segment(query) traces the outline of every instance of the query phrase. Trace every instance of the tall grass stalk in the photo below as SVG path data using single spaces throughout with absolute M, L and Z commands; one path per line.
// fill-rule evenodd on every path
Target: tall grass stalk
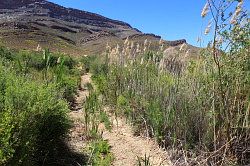
M 207 9 L 208 7 L 212 16 L 211 32 L 214 28 L 213 40 L 210 45 L 194 58 L 187 57 L 188 46 L 183 46 L 175 48 L 170 47 L 163 51 L 150 51 L 148 48 L 148 40 L 144 44 L 131 47 L 129 39 L 125 41 L 124 46 L 119 46 L 113 49 L 107 51 L 108 56 L 105 61 L 110 62 L 97 65 L 95 67 L 100 69 L 100 66 L 105 66 L 105 72 L 101 71 L 95 72 L 93 77 L 97 87 L 105 98 L 107 104 L 113 106 L 115 115 L 122 116 L 126 116 L 135 125 L 135 133 L 155 137 L 160 145 L 167 148 L 175 148 L 182 149 L 187 152 L 184 157 L 195 154 L 200 155 L 195 159 L 200 161 L 206 157 L 205 164 L 249 163 L 249 146 L 250 138 L 249 125 L 250 79 L 249 28 L 249 23 L 241 26 L 240 22 L 245 19 L 243 9 L 237 14 L 242 16 L 237 20 L 238 24 L 232 26 L 228 24 L 230 17 L 226 17 L 227 10 L 231 10 L 227 6 L 234 2 L 227 3 L 208 0 L 203 16 L 208 17 Z M 225 43 L 222 43 L 217 37 L 221 37 Z M 188 159 L 192 162 L 197 162 L 192 159 Z

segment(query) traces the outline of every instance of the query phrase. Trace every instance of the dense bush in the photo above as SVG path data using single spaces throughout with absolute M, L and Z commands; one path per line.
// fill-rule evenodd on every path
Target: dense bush
M 51 84 L 47 86 L 44 84 L 28 80 L 22 77 L 16 76 L 14 72 L 7 68 L 0 66 L 0 82 L 1 86 L 0 93 L 1 104 L 0 109 L 0 159 L 0 164 L 17 165 L 33 165 L 37 162 L 46 161 L 46 155 L 53 155 L 52 151 L 55 150 L 56 143 L 65 136 L 69 127 L 69 121 L 67 117 L 68 107 L 66 102 L 61 99 L 61 95 L 55 85 Z
M 2 47 L 0 50 L 0 165 L 39 165 L 48 163 L 52 161 L 57 161 L 56 157 L 60 154 L 60 147 L 64 138 L 67 134 L 70 124 L 67 114 L 69 110 L 69 106 L 67 102 L 73 102 L 74 96 L 79 83 L 79 72 L 75 69 L 76 61 L 70 58 L 60 55 L 56 55 L 51 53 L 47 50 L 43 53 L 24 51 L 15 52 Z
M 74 96 L 78 87 L 80 83 L 79 76 L 80 78 L 80 72 L 76 69 L 77 61 L 71 57 L 67 56 L 57 53 L 58 54 L 50 53 L 48 49 L 41 52 L 32 52 L 25 50 L 18 51 L 13 51 L 9 50 L 4 47 L 0 47 L 0 57 L 9 63 L 13 64 L 12 66 L 18 75 L 26 76 L 33 80 L 39 80 L 42 82 L 47 82 L 47 83 L 51 82 L 55 83 L 62 89 L 64 89 L 64 97 L 67 101 L 72 103 L 74 99 Z

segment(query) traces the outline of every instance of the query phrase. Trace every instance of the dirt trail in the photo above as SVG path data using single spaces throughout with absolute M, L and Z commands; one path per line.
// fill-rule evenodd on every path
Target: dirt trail
M 71 147 L 73 151 L 80 153 L 82 153 L 83 149 L 86 145 L 86 142 L 84 138 L 84 129 L 85 131 L 84 124 L 84 119 L 83 108 L 83 104 L 89 94 L 88 90 L 84 88 L 86 84 L 91 82 L 91 76 L 90 74 L 86 74 L 86 75 L 81 76 L 81 83 L 80 88 L 77 93 L 75 106 L 73 110 L 69 113 L 70 118 L 73 120 L 73 127 L 71 128 L 68 143 L 70 147 Z
M 113 123 L 113 128 L 111 132 L 105 130 L 102 135 L 104 140 L 108 140 L 109 144 L 111 147 L 111 151 L 114 155 L 115 159 L 113 163 L 114 166 L 131 166 L 136 165 L 137 161 L 137 157 L 144 157 L 145 155 L 150 156 L 150 161 L 151 165 L 156 166 L 167 166 L 171 165 L 167 152 L 158 147 L 158 145 L 154 141 L 141 137 L 137 137 L 133 135 L 132 129 L 130 125 L 126 123 L 124 119 L 120 118 L 116 121 L 114 118 L 110 118 Z M 91 81 L 91 76 L 92 75 L 88 74 L 81 77 L 81 87 L 78 93 L 76 100 L 76 105 L 75 110 L 70 113 L 70 116 L 74 122 L 74 126 L 71 130 L 70 135 L 69 144 L 74 151 L 81 152 L 86 145 L 84 139 L 84 131 L 83 110 L 82 106 L 86 98 L 90 93 L 84 88 L 85 84 L 90 83 Z
M 103 139 L 108 140 L 108 141 L 112 148 L 111 150 L 115 157 L 115 159 L 113 163 L 114 166 L 133 166 L 137 164 L 137 157 L 143 157 L 144 159 L 145 154 L 150 157 L 150 161 L 151 165 L 156 166 L 168 166 L 172 165 L 169 159 L 168 160 L 168 156 L 167 152 L 157 146 L 159 145 L 152 140 L 148 139 L 144 137 L 137 137 L 133 135 L 133 133 L 132 129 L 130 125 L 126 123 L 125 119 L 119 118 L 118 117 L 117 122 L 114 118 L 113 123 L 113 128 L 111 132 L 105 131 L 103 134 Z M 118 121 L 118 126 L 117 124 Z

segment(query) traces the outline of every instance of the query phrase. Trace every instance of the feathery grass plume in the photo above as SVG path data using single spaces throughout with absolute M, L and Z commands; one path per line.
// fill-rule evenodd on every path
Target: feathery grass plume
M 37 52 L 40 52 L 42 49 L 39 43 L 36 49 Z
M 163 43 L 160 47 L 160 52 L 163 52 L 164 46 L 164 45 Z
M 144 42 L 144 47 L 143 52 L 145 53 L 147 49 L 148 45 L 148 40 L 146 38 Z
M 61 62 L 61 58 L 60 56 L 57 60 L 57 64 L 60 64 Z
M 148 40 L 146 39 L 145 38 L 144 45 L 145 47 L 148 43 Z
M 180 48 L 179 50 L 181 51 L 186 49 L 186 45 L 187 47 L 186 43 L 183 43 Z
M 133 58 L 134 54 L 134 49 L 135 51 L 134 46 L 135 46 L 133 41 L 131 41 L 130 48 L 130 57 Z
M 106 50 L 109 54 L 111 52 L 111 48 L 107 42 L 106 46 Z
M 115 53 L 117 56 L 119 53 L 120 47 L 118 43 L 115 49 L 116 50 Z
M 188 57 L 190 52 L 190 49 L 188 49 L 185 54 L 184 57 Z
M 162 52 L 163 52 L 164 46 L 164 42 L 161 38 L 159 41 L 159 51 Z M 159 53 L 158 51 L 157 55 Z
M 144 58 L 142 56 L 140 64 L 142 65 L 144 61 Z
M 127 37 L 126 41 L 127 40 L 124 45 L 124 54 L 125 56 L 129 56 L 130 54 L 130 49 L 131 51 L 130 47 L 130 43 Z
M 125 49 L 125 55 L 130 56 L 130 51 L 131 51 L 130 47 L 127 46 Z
M 245 96 L 248 95 L 248 81 L 240 81 L 248 77 L 243 66 L 247 65 L 246 57 L 248 58 L 247 51 L 244 47 L 247 40 L 243 44 L 238 46 L 228 47 L 228 51 L 224 51 L 219 61 L 218 67 L 216 59 L 220 56 L 212 56 L 214 51 L 222 53 L 216 44 L 223 42 L 227 38 L 220 38 L 221 29 L 226 28 L 222 25 L 223 19 L 219 14 L 217 23 L 215 19 L 210 22 L 208 27 L 216 30 L 217 34 L 214 34 L 215 40 L 210 41 L 207 48 L 199 54 L 203 57 L 194 59 L 190 56 L 194 54 L 193 49 L 189 50 L 187 46 L 184 51 L 182 44 L 177 47 L 169 47 L 160 56 L 153 51 L 147 54 L 143 53 L 144 45 L 135 43 L 134 55 L 132 59 L 125 57 L 125 63 L 118 63 L 108 66 L 109 70 L 103 85 L 105 89 L 103 94 L 110 105 L 118 106 L 117 99 L 120 95 L 127 99 L 124 111 L 130 112 L 124 112 L 132 123 L 139 126 L 137 130 L 147 131 L 147 127 L 153 130 L 149 133 L 155 136 L 157 141 L 165 147 L 177 145 L 176 139 L 185 139 L 183 146 L 186 150 L 197 149 L 197 165 L 199 161 L 198 154 L 211 148 L 211 152 L 217 156 L 210 157 L 210 152 L 201 157 L 202 164 L 215 165 L 214 162 L 221 162 L 221 165 L 227 165 L 227 154 L 238 161 L 242 159 L 237 157 L 241 152 L 234 154 L 235 149 L 241 146 L 242 152 L 248 147 L 242 144 L 247 144 L 248 134 L 245 129 L 240 131 L 238 127 L 234 128 L 235 126 L 248 127 L 249 115 L 247 111 L 250 107 L 249 103 L 245 103 Z M 242 33 L 241 30 L 245 33 L 246 29 L 235 26 L 236 30 L 228 31 L 231 38 L 238 43 L 237 35 Z M 136 117 L 146 118 L 146 125 L 140 126 L 143 122 Z M 203 164 L 203 157 L 209 157 L 210 159 Z M 187 164 L 195 160 L 187 158 Z M 223 154 L 225 161 L 220 161 Z M 152 62 L 152 58 L 160 58 Z M 167 146 L 164 141 L 171 142 Z M 221 8 L 224 9 L 224 1 Z M 203 41 L 202 37 L 197 41 Z M 217 0 L 215 5 L 221 0 Z M 224 148 L 224 143 L 228 147 Z M 238 22 L 242 19 L 239 17 Z M 181 52 L 179 50 L 182 45 Z M 230 140 L 229 144 L 226 142 Z M 196 155 L 196 151 L 193 154 Z
M 126 53 L 126 48 L 123 48 L 122 53 L 122 55 L 125 55 Z
M 123 47 L 121 54 L 118 55 L 120 55 L 119 58 L 120 58 L 119 61 L 120 65 L 123 65 L 124 63 L 124 58 L 126 55 L 126 47 Z
M 210 20 L 205 30 L 205 33 L 204 34 L 206 35 L 210 33 L 211 28 L 212 24 L 212 20 Z
M 131 49 L 134 48 L 134 42 L 132 40 L 130 43 L 130 47 Z
M 110 53 L 108 55 L 109 59 L 111 59 L 111 60 L 116 58 L 116 54 L 117 56 L 116 52 L 116 48 L 112 49 Z
M 242 8 L 241 7 L 237 7 L 236 12 L 235 10 L 235 15 L 238 16 L 242 10 Z
M 148 47 L 149 49 L 152 43 L 152 41 L 149 41 L 148 43 Z
M 43 50 L 43 60 L 47 59 L 46 58 L 46 50 Z
M 136 50 L 136 54 L 139 54 L 141 52 L 140 48 L 140 44 L 138 43 L 137 42 Z
M 203 18 L 206 17 L 206 16 L 209 11 L 209 3 L 207 2 L 204 7 L 201 13 L 201 17 Z
M 164 42 L 161 38 L 159 41 L 159 45 L 165 44 L 164 43 Z
M 230 21 L 230 24 L 237 24 L 236 16 L 235 18 L 234 15 Z
M 237 24 L 237 21 L 238 17 L 240 14 L 242 10 L 243 0 L 239 2 L 233 15 L 230 21 L 230 24 Z
M 237 8 L 241 8 L 242 9 L 243 2 L 245 1 L 241 0 L 241 2 L 240 0 L 237 6 Z
M 128 36 L 124 42 L 124 45 L 127 45 L 129 42 Z
M 134 47 L 134 42 L 132 40 L 130 47 L 132 50 Z

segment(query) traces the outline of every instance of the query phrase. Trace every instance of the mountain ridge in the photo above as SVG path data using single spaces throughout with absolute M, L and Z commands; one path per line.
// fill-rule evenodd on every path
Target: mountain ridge
M 77 9 L 69 8 L 64 7 L 46 0 L 7 0 L 0 2 L 0 35 L 1 39 L 7 46 L 17 48 L 34 49 L 39 44 L 44 47 L 48 47 L 54 51 L 60 51 L 77 55 L 84 54 L 98 54 L 102 52 L 104 47 L 108 43 L 112 46 L 123 43 L 126 38 L 130 38 L 140 43 L 147 39 L 156 44 L 162 38 L 154 34 L 145 34 L 125 22 L 108 18 L 101 15 Z M 165 41 L 166 45 L 171 46 L 176 46 L 187 42 L 183 39 L 171 42 L 173 41 Z

